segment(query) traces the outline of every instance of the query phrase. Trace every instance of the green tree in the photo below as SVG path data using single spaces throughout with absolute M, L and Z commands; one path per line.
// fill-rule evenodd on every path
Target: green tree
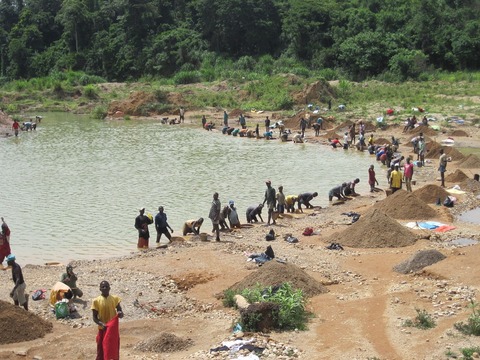
M 62 6 L 57 15 L 56 19 L 64 28 L 64 33 L 67 38 L 73 38 L 75 43 L 75 52 L 79 52 L 80 47 L 79 40 L 79 32 L 81 25 L 87 22 L 89 18 L 89 12 L 87 6 L 83 0 L 64 0 Z

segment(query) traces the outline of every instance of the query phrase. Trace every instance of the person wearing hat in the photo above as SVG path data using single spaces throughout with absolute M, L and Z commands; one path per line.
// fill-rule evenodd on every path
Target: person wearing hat
M 158 209 L 158 213 L 155 217 L 155 226 L 157 234 L 156 243 L 159 243 L 162 235 L 163 234 L 164 234 L 170 242 L 171 239 L 171 235 L 168 229 L 173 233 L 173 229 L 170 226 L 167 221 L 167 216 L 164 212 L 164 208 L 161 205 Z
M 239 220 L 238 213 L 233 200 L 231 200 L 229 201 L 228 212 L 228 219 L 230 224 L 230 228 L 241 228 L 241 224 Z
M 66 269 L 66 273 L 62 273 L 60 281 L 66 285 L 69 286 L 73 294 L 74 298 L 79 297 L 80 299 L 83 295 L 83 292 L 78 288 L 76 283 L 78 279 L 77 275 L 73 272 L 73 266 L 71 265 L 67 265 Z
M 25 310 L 29 311 L 28 310 L 28 297 L 25 293 L 26 285 L 23 276 L 22 270 L 19 264 L 16 263 L 16 259 L 15 255 L 11 254 L 7 256 L 7 264 L 11 267 L 12 271 L 12 279 L 14 283 L 14 287 L 10 293 L 10 296 L 13 300 L 15 305 L 23 306 Z
M 148 225 L 153 223 L 153 219 L 150 219 L 145 213 L 145 207 L 141 207 L 139 210 L 139 214 L 135 220 L 135 227 L 138 231 L 139 235 L 137 246 L 139 248 L 149 248 L 149 241 L 150 233 L 149 235 Z
M 271 181 L 267 179 L 266 183 L 267 189 L 266 188 L 263 204 L 267 203 L 268 214 L 267 225 L 269 225 L 272 220 L 272 224 L 276 224 L 276 222 L 272 217 L 273 212 L 276 206 L 276 191 L 271 185 Z

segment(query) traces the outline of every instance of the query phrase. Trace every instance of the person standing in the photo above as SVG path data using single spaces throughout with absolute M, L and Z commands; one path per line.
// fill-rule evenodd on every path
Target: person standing
M 418 159 L 423 167 L 425 164 L 425 141 L 423 138 L 419 140 L 418 147 L 418 157 L 417 161 Z
M 233 200 L 230 200 L 229 202 L 228 219 L 230 224 L 230 228 L 241 228 L 241 224 L 239 220 L 238 213 Z
M 241 124 L 242 129 L 246 129 L 246 120 L 243 114 L 240 114 L 239 121 L 240 126 Z
M 300 125 L 301 135 L 303 139 L 305 136 L 305 132 L 307 125 L 307 120 L 302 117 L 300 120 Z
M 202 128 L 205 128 L 205 126 L 207 122 L 206 116 L 204 115 L 202 115 L 202 119 L 201 120 L 202 124 Z
M 220 221 L 221 203 L 219 199 L 219 195 L 216 191 L 213 195 L 213 199 L 210 210 L 209 214 L 209 218 L 211 219 L 213 226 L 213 230 L 216 236 L 216 241 L 220 241 L 220 232 L 219 225 Z
M 135 222 L 135 228 L 137 229 L 139 234 L 137 246 L 139 248 L 148 248 L 149 246 L 149 236 L 150 238 L 149 232 L 148 225 L 153 223 L 153 219 L 148 218 L 150 217 L 145 215 L 145 209 L 146 208 L 142 207 L 138 209 L 140 214 L 136 217 Z
M 180 123 L 184 123 L 185 119 L 185 110 L 183 106 L 181 107 L 180 108 L 179 112 L 180 120 L 179 118 L 180 122 Z
M 412 192 L 412 190 L 411 186 L 414 169 L 413 170 L 414 165 L 411 161 L 410 157 L 407 157 L 406 162 L 406 164 L 404 166 L 404 173 L 403 178 L 405 182 L 407 191 L 410 192 Z
M 441 186 L 444 187 L 445 187 L 445 175 L 444 175 L 446 171 L 448 158 L 444 151 L 443 147 L 441 150 L 440 148 L 440 154 L 441 154 L 439 158 L 439 167 L 438 169 L 440 173 L 441 177 Z
M 73 272 L 73 266 L 69 264 L 66 268 L 66 273 L 61 274 L 61 278 L 60 281 L 70 287 L 71 290 L 74 296 L 74 298 L 79 297 L 80 299 L 83 295 L 83 292 L 78 288 L 76 283 L 78 279 L 77 275 Z
M 155 226 L 157 234 L 156 243 L 159 243 L 162 235 L 163 234 L 164 234 L 170 242 L 171 239 L 171 235 L 168 229 L 173 233 L 173 229 L 170 226 L 167 221 L 167 216 L 164 212 L 164 208 L 161 205 L 158 209 L 158 213 L 155 217 Z
M 270 128 L 270 121 L 269 116 L 266 116 L 266 118 L 264 122 L 265 126 L 265 132 L 269 132 Z
M 379 184 L 376 178 L 376 175 L 374 169 L 374 165 L 370 165 L 368 172 L 369 179 L 368 182 L 370 186 L 370 192 L 374 192 L 375 190 L 375 185 L 377 185 Z
M 224 111 L 223 118 L 223 122 L 225 127 L 228 127 L 228 119 L 229 117 L 225 109 Z
M 13 130 L 16 137 L 18 136 L 20 126 L 17 120 L 14 120 L 14 123 L 12 125 L 12 130 Z
M 392 191 L 392 194 L 396 192 L 397 190 L 401 189 L 402 185 L 402 174 L 399 170 L 399 165 L 395 165 L 393 170 L 390 175 L 390 187 Z
M 119 359 L 120 347 L 120 339 L 118 322 L 118 318 L 123 318 L 124 314 L 120 304 L 121 298 L 115 295 L 110 295 L 110 284 L 106 281 L 102 281 L 100 284 L 100 289 L 101 295 L 93 299 L 91 307 L 94 323 L 98 325 L 98 333 L 96 338 L 97 346 L 97 353 L 96 360 L 113 359 Z
M 0 243 L 0 265 L 1 265 L 6 257 L 11 253 L 10 242 L 10 230 L 8 226 L 5 222 L 3 217 L 1 217 L 2 225 L 1 224 Z
M 331 110 L 332 106 L 332 102 L 330 98 L 328 101 L 328 110 Z
M 272 215 L 276 205 L 276 191 L 271 185 L 271 181 L 267 179 L 266 183 L 267 189 L 266 188 L 263 204 L 267 203 L 267 208 L 268 214 L 267 225 L 269 225 L 272 220 L 272 224 L 276 224 L 275 220 L 272 217 Z
M 350 136 L 351 145 L 355 145 L 355 140 L 356 134 L 355 123 L 351 123 L 353 124 L 351 125 L 349 130 Z
M 14 254 L 10 254 L 6 257 L 8 266 L 11 266 L 12 272 L 12 279 L 15 285 L 10 293 L 10 298 L 11 296 L 16 306 L 23 306 L 28 312 L 28 297 L 25 293 L 26 286 L 23 275 L 20 265 L 16 263 L 16 258 Z
M 256 138 L 259 139 L 260 135 L 259 137 L 259 125 L 257 122 L 256 126 L 255 131 Z
M 279 186 L 278 189 L 278 191 L 276 195 L 277 206 L 277 210 L 278 212 L 283 214 L 285 211 L 285 195 L 283 192 L 283 186 Z

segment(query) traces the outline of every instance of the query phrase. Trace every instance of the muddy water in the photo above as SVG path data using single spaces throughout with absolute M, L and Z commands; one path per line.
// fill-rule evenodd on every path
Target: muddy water
M 477 208 L 470 210 L 463 213 L 459 216 L 459 220 L 476 224 L 480 224 L 480 208 Z
M 359 192 L 368 193 L 367 168 L 375 160 L 366 153 L 362 154 L 355 151 L 334 150 L 326 146 L 235 138 L 215 132 L 208 132 L 191 125 L 171 126 L 149 121 L 131 121 L 105 122 L 69 114 L 53 113 L 45 115 L 36 132 L 23 133 L 17 138 L 0 139 L 0 161 L 4 185 L 0 200 L 0 215 L 4 216 L 12 231 L 11 240 L 12 251 L 23 265 L 27 263 L 39 264 L 49 261 L 65 262 L 71 259 L 88 259 L 125 254 L 136 250 L 137 233 L 133 226 L 138 206 L 145 206 L 154 216 L 159 205 L 163 205 L 175 234 L 180 235 L 182 225 L 185 220 L 201 217 L 207 218 L 213 192 L 218 191 L 223 205 L 234 199 L 243 221 L 246 207 L 263 201 L 265 187 L 264 180 L 270 178 L 275 189 L 282 183 L 287 195 L 310 191 L 320 193 L 312 204 L 324 206 L 328 204 L 328 190 L 341 182 L 360 177 Z M 380 185 L 386 186 L 381 170 L 377 169 Z M 204 231 L 211 231 L 211 224 L 207 219 Z M 151 233 L 154 237 L 155 230 L 151 225 Z

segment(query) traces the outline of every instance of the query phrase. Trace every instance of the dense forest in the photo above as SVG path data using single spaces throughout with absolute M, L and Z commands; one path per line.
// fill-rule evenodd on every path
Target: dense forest
M 0 0 L 0 83 L 15 79 L 26 79 L 45 76 L 55 71 L 76 70 L 99 76 L 109 81 L 120 81 L 151 77 L 160 78 L 176 76 L 179 82 L 210 81 L 219 76 L 218 69 L 227 66 L 241 70 L 260 71 L 266 73 L 323 71 L 324 76 L 333 73 L 357 80 L 381 76 L 397 80 L 416 79 L 429 70 L 477 70 L 480 66 L 480 0 L 196 0 Z

